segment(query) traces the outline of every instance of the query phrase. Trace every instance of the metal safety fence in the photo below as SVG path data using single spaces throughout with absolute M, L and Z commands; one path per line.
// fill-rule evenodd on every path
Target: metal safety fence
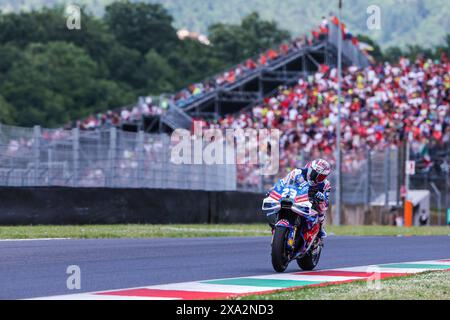
M 390 206 L 400 204 L 399 169 L 399 150 L 395 147 L 389 147 L 382 150 L 368 150 L 348 152 L 342 155 L 342 199 L 344 203 L 349 204 L 383 205 Z M 287 168 L 275 177 L 264 177 L 261 182 L 257 187 L 270 188 L 277 180 L 285 175 L 294 167 L 303 167 L 309 162 L 318 158 L 322 158 L 330 162 L 333 168 L 332 172 L 328 178 L 332 186 L 331 197 L 331 202 L 334 203 L 336 195 L 335 190 L 336 183 L 335 170 L 335 158 L 333 154 L 317 153 L 312 154 L 300 151 L 296 161 L 292 168 Z
M 88 187 L 143 188 L 163 188 L 205 190 L 236 190 L 236 165 L 222 164 L 194 164 L 188 163 L 176 164 L 171 161 L 171 152 L 174 144 L 168 134 L 149 134 L 142 132 L 126 132 L 113 128 L 91 131 L 52 129 L 44 129 L 37 126 L 33 128 L 24 128 L 0 125 L 0 186 L 55 186 Z
M 171 154 L 174 143 L 168 134 L 149 134 L 142 132 L 127 132 L 113 128 L 90 131 L 54 129 L 47 129 L 39 127 L 28 128 L 0 125 L 0 186 L 59 186 L 82 187 L 143 188 L 162 188 L 208 190 L 234 190 L 256 192 L 264 192 L 288 171 L 282 167 L 276 176 L 264 176 L 259 174 L 259 165 L 211 164 L 200 163 L 176 164 L 171 161 Z M 343 199 L 345 203 L 360 203 L 378 201 L 389 203 L 398 199 L 398 152 L 396 148 L 383 151 L 346 155 L 343 160 Z M 302 168 L 308 161 L 320 156 L 333 162 L 332 157 L 325 155 L 312 155 L 301 151 L 296 166 Z M 330 179 L 333 186 L 335 177 L 332 173 Z

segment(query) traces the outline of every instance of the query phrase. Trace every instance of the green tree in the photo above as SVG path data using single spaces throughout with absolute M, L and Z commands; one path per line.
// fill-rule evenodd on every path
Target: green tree
M 147 75 L 147 79 L 146 92 L 141 92 L 141 94 L 156 94 L 164 92 L 172 92 L 174 89 L 173 82 L 176 77 L 176 73 L 169 64 L 166 59 L 159 54 L 152 48 L 145 56 L 145 61 L 143 65 L 143 72 Z
M 412 60 L 414 60 L 418 58 L 419 56 L 424 57 L 434 57 L 433 52 L 431 49 L 425 48 L 419 45 L 408 45 L 405 51 L 406 56 Z
M 149 75 L 146 75 L 142 69 L 142 66 L 145 60 L 141 53 L 138 50 L 127 48 L 116 41 L 111 47 L 110 51 L 103 57 L 108 69 L 111 79 L 115 81 L 119 81 L 125 83 L 135 90 L 145 88 Z
M 124 105 L 132 99 L 129 93 L 113 82 L 100 78 L 97 63 L 91 59 L 84 50 L 72 44 L 61 42 L 50 42 L 45 45 L 41 44 L 31 44 L 26 48 L 22 58 L 15 62 L 5 77 L 0 89 L 4 97 L 16 108 L 16 122 L 21 125 L 31 126 L 35 124 L 40 124 L 46 126 L 57 126 L 79 118 L 93 112 L 101 111 L 114 106 Z
M 239 25 L 220 25 L 212 26 L 214 45 L 208 46 L 191 39 L 179 41 L 172 23 L 172 16 L 160 5 L 120 1 L 107 6 L 105 16 L 100 19 L 81 10 L 81 30 L 69 30 L 66 26 L 66 19 L 63 6 L 36 11 L 4 14 L 0 14 L 0 92 L 2 96 L 0 116 L 3 121 L 29 126 L 37 124 L 48 126 L 62 125 L 71 120 L 76 120 L 89 114 L 130 104 L 140 95 L 173 92 L 217 73 L 232 64 L 240 61 L 288 38 L 290 34 L 278 28 L 275 23 L 262 20 L 257 13 L 250 14 Z
M 15 61 L 16 61 L 20 58 L 22 54 L 22 50 L 11 44 L 8 44 L 4 45 L 0 45 L 0 85 L 4 80 L 5 74 L 7 73 Z
M 195 82 L 201 81 L 218 73 L 224 69 L 227 65 L 215 56 L 214 48 L 203 44 L 197 41 L 189 39 L 186 39 L 181 42 L 176 50 L 174 50 L 167 55 L 167 60 L 171 67 L 175 70 L 178 75 L 174 80 L 174 85 L 176 89 L 184 87 Z
M 271 47 L 289 39 L 291 35 L 287 31 L 280 29 L 276 23 L 272 21 L 266 21 L 261 19 L 258 13 L 254 12 L 243 18 L 240 25 L 225 24 L 221 23 L 212 25 L 209 29 L 209 37 L 215 49 L 217 56 L 221 59 L 227 62 L 236 63 L 243 60 Z
M 397 47 L 398 46 L 394 46 L 386 49 L 383 54 L 385 60 L 391 62 L 391 63 L 395 63 L 399 61 L 400 57 L 404 56 L 404 53 L 401 48 Z
M 279 44 L 290 39 L 290 33 L 287 31 L 279 28 L 276 22 L 263 20 L 261 19 L 259 13 L 254 12 L 243 18 L 241 25 L 241 29 L 243 32 L 247 50 L 246 55 L 251 55 L 266 50 L 271 47 Z
M 23 48 L 32 43 L 45 43 L 53 41 L 63 41 L 72 43 L 85 49 L 95 61 L 100 61 L 107 53 L 115 41 L 114 36 L 112 35 L 103 21 L 93 16 L 86 14 L 86 10 L 81 10 L 81 29 L 68 30 L 66 24 L 66 18 L 62 7 L 58 7 L 51 9 L 44 8 L 40 11 L 24 12 L 17 14 L 13 13 L 0 15 L 0 44 L 8 43 Z
M 18 46 L 24 47 L 31 42 L 37 41 L 37 39 L 43 40 L 47 38 L 46 26 L 51 22 L 47 19 L 39 19 L 39 17 L 46 14 L 39 14 L 35 12 L 23 12 L 20 14 L 13 13 L 0 15 L 0 44 L 12 43 Z M 42 20 L 47 23 L 43 25 L 39 24 L 40 20 Z
M 0 123 L 10 124 L 14 124 L 15 123 L 14 118 L 14 110 L 13 106 L 6 101 L 2 95 L 0 95 Z
M 162 6 L 158 4 L 138 3 L 132 3 L 128 1 L 122 2 L 115 2 L 106 7 L 105 20 L 113 34 L 120 43 L 129 48 L 137 50 L 144 54 L 150 49 L 154 49 L 159 53 L 168 52 L 178 40 L 175 30 L 172 25 L 173 19 Z
M 443 54 L 450 58 L 450 34 L 447 34 L 445 38 L 444 44 L 436 47 L 435 53 L 435 57 L 437 58 L 441 58 L 442 53 Z
M 63 30 L 59 35 L 49 39 L 49 41 L 64 41 L 72 43 L 79 47 L 85 49 L 92 59 L 99 63 L 99 67 L 103 67 L 105 56 L 110 52 L 112 47 L 116 45 L 117 41 L 112 33 L 108 28 L 108 25 L 102 20 L 86 13 L 86 11 L 82 9 L 81 22 L 81 29 L 68 30 L 64 21 L 64 26 Z

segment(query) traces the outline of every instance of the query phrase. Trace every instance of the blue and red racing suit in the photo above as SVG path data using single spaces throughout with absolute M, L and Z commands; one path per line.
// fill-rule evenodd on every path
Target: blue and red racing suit
M 313 208 L 318 211 L 318 215 L 319 221 L 322 225 L 325 219 L 325 215 L 328 209 L 329 203 L 329 194 L 331 190 L 331 184 L 326 178 L 324 181 L 313 186 L 309 186 L 309 199 L 313 204 Z M 283 186 L 293 183 L 299 185 L 307 180 L 306 174 L 308 169 L 306 168 L 293 169 L 286 177 L 279 180 L 275 185 L 269 192 L 280 184 Z

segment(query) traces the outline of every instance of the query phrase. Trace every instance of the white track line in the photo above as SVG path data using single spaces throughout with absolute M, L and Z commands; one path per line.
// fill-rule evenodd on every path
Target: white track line
M 384 273 L 411 273 L 411 274 L 424 272 L 425 271 L 429 271 L 430 269 L 408 268 L 397 268 L 379 267 L 376 265 L 373 265 L 369 266 L 361 266 L 357 267 L 341 268 L 337 268 L 332 270 L 341 271 L 345 271 L 366 272 L 373 272 L 378 271 Z
M 310 275 L 305 275 L 297 274 L 288 273 L 284 274 L 278 274 L 268 275 L 254 276 L 248 277 L 254 279 L 266 279 L 283 280 L 306 281 L 331 282 L 344 281 L 349 280 L 364 279 L 363 277 L 341 276 L 332 276 Z
M 410 262 L 410 264 L 422 264 L 439 265 L 450 265 L 450 261 L 444 262 L 446 261 L 432 260 L 428 260 L 426 261 L 414 262 Z M 445 260 L 447 259 L 442 259 Z

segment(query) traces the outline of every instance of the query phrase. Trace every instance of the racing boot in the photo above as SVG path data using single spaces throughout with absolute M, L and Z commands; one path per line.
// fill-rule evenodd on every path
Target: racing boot
M 269 225 L 271 228 L 271 233 L 273 236 L 275 229 L 275 225 L 273 223 L 269 223 Z

